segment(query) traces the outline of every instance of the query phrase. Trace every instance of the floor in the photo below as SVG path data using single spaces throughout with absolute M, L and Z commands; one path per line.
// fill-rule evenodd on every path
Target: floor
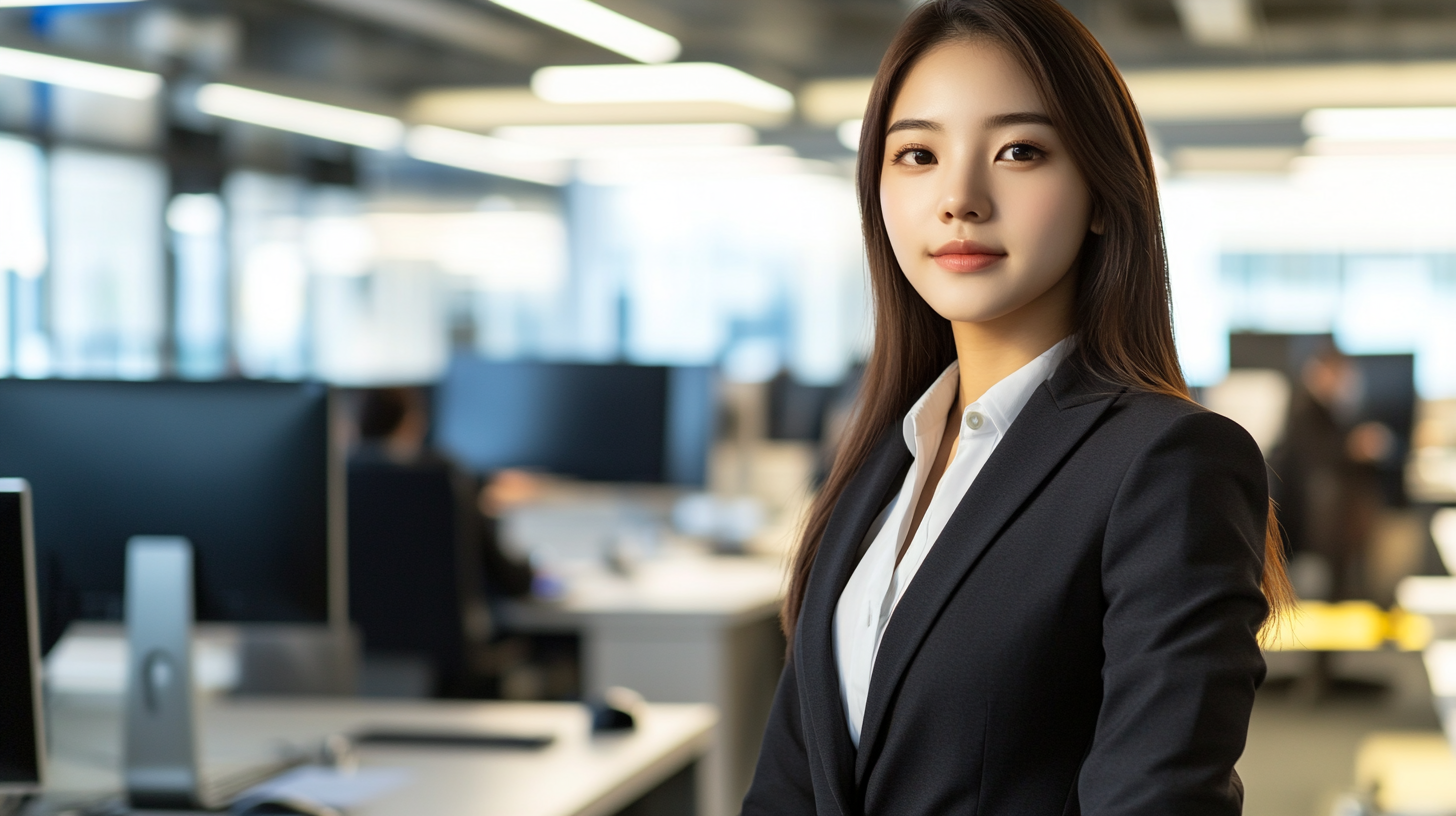
M 1262 689 L 1253 713 L 1247 747 L 1237 769 L 1246 786 L 1245 816 L 1332 816 L 1337 798 L 1351 789 L 1354 761 L 1360 741 L 1371 731 L 1437 730 L 1439 726 L 1418 654 L 1386 652 L 1337 656 L 1335 676 L 1345 681 L 1317 694 L 1293 679 L 1302 667 L 1293 664 L 1271 667 L 1271 681 Z

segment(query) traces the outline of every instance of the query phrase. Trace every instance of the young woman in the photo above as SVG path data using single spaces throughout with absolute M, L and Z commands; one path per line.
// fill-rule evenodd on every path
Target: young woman
M 1061 816 L 1068 814 L 1179 816 L 1240 813 L 1243 792 L 1233 768 L 1242 751 L 1254 692 L 1265 673 L 1257 636 L 1269 613 L 1289 598 L 1261 453 L 1243 429 L 1191 402 L 1177 362 L 1152 158 L 1136 110 L 1114 66 L 1086 29 L 1054 0 L 934 0 L 912 12 L 884 59 L 870 99 L 860 149 L 859 192 L 876 307 L 875 340 L 857 416 L 803 533 L 784 614 L 791 649 L 743 814 Z

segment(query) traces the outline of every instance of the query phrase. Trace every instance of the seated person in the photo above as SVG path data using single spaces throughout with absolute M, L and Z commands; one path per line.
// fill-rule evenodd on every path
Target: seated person
M 513 505 L 530 499 L 537 491 L 535 478 L 521 471 L 503 470 L 485 479 L 483 484 L 454 463 L 449 457 L 427 445 L 431 420 L 424 397 L 416 388 L 380 388 L 364 392 L 358 411 L 358 441 L 351 455 L 351 461 L 365 463 L 389 463 L 405 467 L 447 467 L 451 470 L 462 515 L 477 521 L 471 536 L 482 571 L 487 595 L 492 598 L 528 596 L 532 585 L 532 571 L 529 564 L 505 552 L 500 541 L 500 514 Z

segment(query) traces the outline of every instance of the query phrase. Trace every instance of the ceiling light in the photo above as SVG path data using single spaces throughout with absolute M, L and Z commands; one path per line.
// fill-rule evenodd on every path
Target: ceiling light
M 787 112 L 794 108 L 794 96 L 786 90 L 726 65 L 715 63 L 678 63 L 661 65 L 554 66 L 540 69 L 533 75 L 531 87 L 538 96 L 550 102 L 569 103 L 697 102 L 702 101 L 728 102 L 771 112 Z
M 1322 108 L 1309 111 L 1302 119 L 1303 129 L 1310 136 L 1324 139 L 1347 141 L 1431 141 L 1456 139 L 1456 107 L 1428 107 L 1424 108 Z
M 492 132 L 497 128 L 507 126 L 622 125 L 702 123 L 708 124 L 737 123 L 762 129 L 783 127 L 793 115 L 793 111 L 773 112 L 722 101 L 561 104 L 544 100 L 527 87 L 459 87 L 447 89 L 433 89 L 417 93 L 408 104 L 407 120 L 479 133 Z
M 566 157 L 554 150 L 436 126 L 423 125 L 412 128 L 406 141 L 406 152 L 415 159 L 554 186 L 564 185 L 570 178 L 571 169 Z
M 0 75 L 133 99 L 147 99 L 155 96 L 162 87 L 162 78 L 158 74 L 10 48 L 0 48 Z
M 704 123 L 696 124 L 568 125 L 540 126 L 505 126 L 494 129 L 493 136 L 512 142 L 548 146 L 579 154 L 603 149 L 699 146 L 742 146 L 756 144 L 759 135 L 754 128 L 738 123 Z
M 836 127 L 836 134 L 839 141 L 844 147 L 852 151 L 858 151 L 863 124 L 863 119 L 856 118 L 843 121 Z
M 642 63 L 665 63 L 676 59 L 681 51 L 681 43 L 670 35 L 588 0 L 492 0 L 495 4 Z
M 799 89 L 798 100 L 805 119 L 814 124 L 830 127 L 849 119 L 863 118 L 874 81 L 872 77 L 858 77 L 812 80 L 807 82 Z
M 195 100 L 197 108 L 206 114 L 373 149 L 386 150 L 399 146 L 405 127 L 400 120 L 393 117 L 284 96 L 225 84 L 208 84 L 198 90 Z
M 1174 0 L 1174 4 L 1183 26 L 1190 40 L 1200 45 L 1223 46 L 1240 46 L 1249 44 L 1254 40 L 1256 29 L 1252 0 Z
M 1123 76 L 1144 118 L 1155 121 L 1299 117 L 1313 108 L 1406 107 L 1456 106 L 1456 61 L 1395 63 L 1381 62 L 1129 71 Z

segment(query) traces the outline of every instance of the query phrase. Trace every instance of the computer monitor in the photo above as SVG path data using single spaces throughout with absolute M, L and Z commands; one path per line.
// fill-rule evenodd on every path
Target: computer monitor
M 784 371 L 768 383 L 767 437 L 772 440 L 789 441 L 819 442 L 823 435 L 825 418 L 839 394 L 840 385 L 810 385 L 800 382 Z
M 44 646 L 52 645 L 71 620 L 121 620 L 126 541 L 134 535 L 186 536 L 197 555 L 196 611 L 202 621 L 341 624 L 345 620 L 342 581 L 342 480 L 329 437 L 329 390 L 318 384 L 246 382 L 129 382 L 0 380 L 0 472 L 25 477 L 33 487 Z
M 697 487 L 705 483 L 708 455 L 716 425 L 713 370 L 707 368 L 601 364 L 492 361 L 468 356 L 455 357 L 435 395 L 435 441 L 463 463 L 481 473 L 508 467 L 535 469 L 588 480 L 671 483 Z
M 44 753 L 41 719 L 39 635 L 29 489 L 24 479 L 0 478 L 0 736 L 0 796 L 36 791 L 42 782 Z

